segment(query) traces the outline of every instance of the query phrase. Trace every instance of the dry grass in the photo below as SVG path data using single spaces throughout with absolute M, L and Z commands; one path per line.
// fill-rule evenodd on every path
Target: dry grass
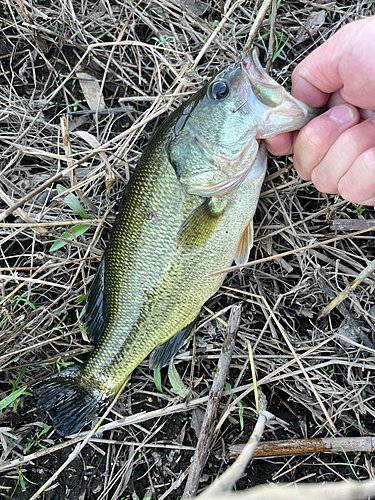
M 0 208 L 3 213 L 46 182 L 50 184 L 0 222 L 0 366 L 3 397 L 9 394 L 23 366 L 27 369 L 19 386 L 43 377 L 89 350 L 82 327 L 83 301 L 105 246 L 121 194 L 148 140 L 164 116 L 240 53 L 259 6 L 254 2 L 241 2 L 219 30 L 220 2 L 205 3 L 158 0 L 151 2 L 52 2 L 28 3 L 8 1 L 1 4 L 0 72 Z M 201 484 L 202 488 L 227 467 L 227 445 L 246 441 L 256 420 L 246 343 L 253 346 L 258 380 L 278 421 L 266 430 L 266 439 L 374 435 L 374 374 L 375 278 L 370 275 L 344 302 L 344 307 L 318 322 L 316 316 L 329 301 L 327 286 L 337 295 L 374 259 L 374 231 L 352 237 L 348 238 L 232 273 L 208 307 L 217 313 L 231 304 L 244 301 L 242 321 L 230 372 L 230 379 L 220 411 L 222 415 Z M 164 395 L 156 391 L 146 362 L 133 374 L 132 382 L 103 427 L 103 437 L 94 440 L 42 498 L 126 499 L 135 491 L 139 497 L 179 498 L 196 439 L 195 433 L 216 366 L 224 331 L 220 321 L 213 320 L 181 351 L 175 363 L 191 393 L 189 404 L 185 406 L 171 389 L 167 377 L 163 379 Z M 292 158 L 269 158 L 269 171 L 256 216 L 256 242 L 251 256 L 254 260 L 292 250 L 343 234 L 331 221 L 352 219 L 358 230 L 374 219 L 374 211 L 317 192 L 310 183 L 300 181 L 293 170 L 286 169 Z M 339 1 L 321 4 L 307 1 L 281 1 L 276 16 L 267 16 L 256 40 L 263 62 L 269 61 L 271 75 L 288 88 L 293 67 L 343 24 L 375 13 L 373 1 Z M 15 465 L 3 471 L 0 493 L 28 499 L 40 484 L 56 471 L 72 448 L 54 449 L 62 441 L 52 430 L 36 437 L 50 423 L 47 416 L 38 414 L 20 399 L 16 413 L 10 405 L 0 415 L 1 460 L 16 460 Z M 318 482 L 354 478 L 344 455 L 314 456 L 255 460 L 238 488 L 274 481 L 302 481 Z M 53 176 L 73 166 L 58 182 L 79 198 L 88 215 L 89 230 L 54 253 L 49 249 L 62 233 L 82 221 L 57 193 Z M 372 455 L 348 456 L 355 474 L 361 479 L 374 478 Z M 303 36 L 312 13 L 325 11 L 324 24 Z M 239 401 L 243 404 L 244 430 L 240 428 Z M 202 48 L 216 29 L 217 34 L 202 55 Z M 269 32 L 275 32 L 277 42 L 269 43 Z M 202 322 L 211 316 L 204 311 Z M 88 101 L 88 84 L 93 91 Z

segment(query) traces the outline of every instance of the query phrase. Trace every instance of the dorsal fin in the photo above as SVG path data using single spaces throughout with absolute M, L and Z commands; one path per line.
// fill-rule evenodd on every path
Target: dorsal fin
M 149 363 L 149 368 L 153 370 L 157 370 L 162 368 L 167 365 L 170 360 L 174 357 L 182 346 L 185 341 L 189 336 L 195 324 L 195 319 L 189 324 L 180 330 L 171 338 L 165 343 L 160 345 L 153 350 L 150 356 Z
M 105 279 L 104 275 L 105 271 L 105 256 L 103 256 L 94 279 L 92 283 L 88 294 L 85 317 L 85 325 L 87 334 L 90 341 L 96 343 L 98 342 L 105 328 L 108 318 L 107 303 L 105 289 Z

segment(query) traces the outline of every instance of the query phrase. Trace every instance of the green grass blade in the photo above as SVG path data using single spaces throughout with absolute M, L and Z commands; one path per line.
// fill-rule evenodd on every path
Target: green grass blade
M 15 387 L 17 387 L 20 383 L 22 379 L 25 374 L 26 370 L 26 367 L 23 367 L 20 371 L 20 372 L 15 383 Z
M 32 394 L 28 393 L 25 392 L 27 388 L 26 387 L 22 387 L 22 388 L 17 389 L 14 391 L 9 395 L 2 400 L 0 402 L 0 411 L 2 410 L 9 405 L 13 403 L 16 399 L 22 395 L 30 395 Z
M 341 449 L 353 474 L 356 480 L 359 480 L 359 478 L 355 471 L 351 462 L 346 452 L 341 444 L 330 430 L 331 429 L 327 428 L 324 424 L 324 427 L 331 436 L 337 443 Z
M 90 227 L 90 225 L 75 225 L 69 230 L 74 233 L 77 237 L 86 232 Z M 67 244 L 65 241 L 58 240 L 50 247 L 50 252 L 53 252 L 61 248 Z M 61 236 L 61 238 L 64 238 L 70 241 L 74 240 L 73 239 L 69 232 L 64 232 Z
M 172 359 L 169 364 L 168 371 L 168 376 L 171 384 L 175 392 L 182 398 L 186 398 L 189 393 L 189 389 L 185 386 L 180 377 L 175 367 Z
M 161 382 L 161 371 L 160 369 L 158 370 L 154 370 L 153 374 L 154 382 L 156 387 L 159 392 L 163 393 Z
M 84 219 L 88 219 L 89 217 L 81 204 L 79 200 L 73 193 L 69 193 L 65 198 L 64 196 L 64 200 L 71 209 L 78 215 Z M 60 184 L 57 184 L 56 187 L 58 194 L 63 194 L 66 190 L 66 188 Z

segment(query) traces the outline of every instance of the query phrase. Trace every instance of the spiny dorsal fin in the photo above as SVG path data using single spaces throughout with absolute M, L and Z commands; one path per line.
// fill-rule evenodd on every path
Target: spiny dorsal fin
M 234 258 L 236 265 L 242 265 L 248 262 L 250 251 L 253 245 L 253 225 L 252 220 L 245 229 L 241 237 L 236 253 Z
M 105 256 L 103 256 L 94 279 L 90 288 L 87 300 L 85 318 L 85 325 L 87 334 L 90 341 L 96 343 L 98 342 L 105 328 L 107 322 L 108 316 L 104 277 L 105 267 Z
M 197 245 L 205 243 L 215 230 L 221 219 L 225 209 L 226 202 L 219 198 L 207 198 L 202 204 L 192 211 L 181 226 L 178 235 L 177 246 L 185 245 Z
M 189 324 L 185 327 L 176 333 L 173 337 L 163 344 L 160 345 L 154 349 L 150 356 L 149 363 L 149 368 L 153 370 L 157 370 L 162 368 L 167 365 L 170 360 L 174 357 L 182 346 L 185 341 L 190 335 L 195 324 L 195 320 Z

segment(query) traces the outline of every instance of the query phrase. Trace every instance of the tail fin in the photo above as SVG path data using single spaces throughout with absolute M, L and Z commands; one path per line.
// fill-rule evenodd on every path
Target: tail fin
M 38 408 L 43 411 L 47 411 L 51 415 L 52 421 L 57 433 L 62 436 L 69 435 L 79 431 L 86 423 L 89 420 L 104 409 L 109 403 L 111 398 L 105 397 L 104 393 L 97 390 L 91 391 L 81 383 L 80 371 L 77 366 L 72 366 L 59 373 L 46 378 L 28 387 L 33 396 L 27 398 Z

